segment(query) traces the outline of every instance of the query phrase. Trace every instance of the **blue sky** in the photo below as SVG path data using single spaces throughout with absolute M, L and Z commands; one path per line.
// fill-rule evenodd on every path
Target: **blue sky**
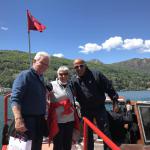
M 59 57 L 63 57 L 71 59 L 82 58 L 86 60 L 97 59 L 107 64 L 117 62 L 123 61 L 134 58 L 150 58 L 150 0 L 1 0 L 0 11 L 0 49 L 28 51 L 28 44 L 27 23 L 26 10 L 29 9 L 32 15 L 48 28 L 41 33 L 36 31 L 30 31 L 31 41 L 31 52 L 45 51 L 52 55 Z

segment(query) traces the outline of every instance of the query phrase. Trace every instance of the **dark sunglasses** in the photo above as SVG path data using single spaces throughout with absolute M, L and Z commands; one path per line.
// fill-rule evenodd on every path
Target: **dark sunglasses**
M 69 74 L 67 73 L 59 73 L 60 76 L 64 76 L 62 75 L 66 76 Z
M 86 65 L 82 64 L 80 65 L 78 65 L 74 66 L 74 69 L 82 68 Z

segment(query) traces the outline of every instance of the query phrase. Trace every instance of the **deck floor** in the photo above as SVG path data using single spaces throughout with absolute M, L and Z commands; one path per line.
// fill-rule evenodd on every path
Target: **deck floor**
M 42 146 L 42 150 L 53 150 L 53 144 L 50 144 L 50 147 L 49 144 L 43 144 Z M 95 143 L 94 146 L 94 150 L 105 150 L 103 148 L 103 144 L 101 144 Z M 83 150 L 83 146 L 79 147 L 81 148 L 75 149 L 78 150 Z
M 53 144 L 50 144 L 50 147 L 49 144 L 42 144 L 42 150 L 53 150 Z

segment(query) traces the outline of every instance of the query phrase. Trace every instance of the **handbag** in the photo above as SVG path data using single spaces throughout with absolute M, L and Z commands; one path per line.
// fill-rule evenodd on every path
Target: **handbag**
M 31 150 L 32 142 L 31 140 L 25 140 L 21 138 L 17 137 L 14 137 L 10 136 L 9 141 L 8 150 Z

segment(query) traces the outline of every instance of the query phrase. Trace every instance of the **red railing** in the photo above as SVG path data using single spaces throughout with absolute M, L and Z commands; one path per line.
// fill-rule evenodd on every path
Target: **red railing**
M 5 95 L 4 98 L 4 127 L 5 129 L 5 125 L 6 127 L 8 123 L 8 99 L 11 95 L 11 93 L 9 93 Z M 7 145 L 4 145 L 2 142 L 3 146 L 2 144 L 2 149 L 0 150 L 7 150 Z
M 83 117 L 84 125 L 83 133 L 84 139 L 84 150 L 87 150 L 87 127 L 90 127 L 99 137 L 103 139 L 104 142 L 113 150 L 122 150 L 112 141 L 101 131 L 92 123 L 87 119 L 88 118 Z
M 4 124 L 7 124 L 8 120 L 8 99 L 11 95 L 11 93 L 9 93 L 5 95 L 4 98 Z

